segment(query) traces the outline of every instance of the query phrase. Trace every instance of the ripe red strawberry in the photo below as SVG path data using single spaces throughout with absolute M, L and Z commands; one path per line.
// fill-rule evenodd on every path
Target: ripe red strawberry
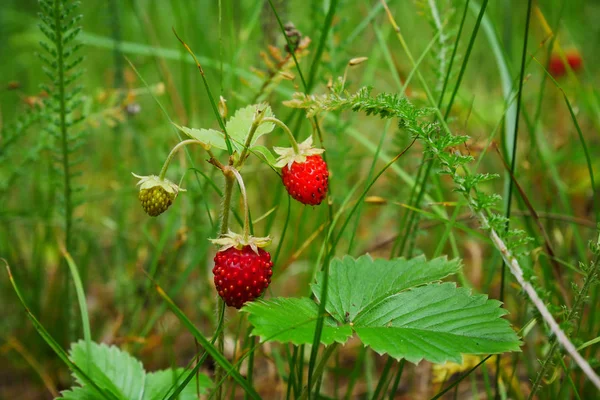
M 212 240 L 213 243 L 223 246 L 216 254 L 214 258 L 215 265 L 212 271 L 214 275 L 214 282 L 218 293 L 228 306 L 240 309 L 247 301 L 252 301 L 262 295 L 271 282 L 273 264 L 269 253 L 261 248 L 270 243 L 270 238 L 258 238 L 250 236 L 245 238 L 241 235 L 230 232 L 217 239 Z
M 228 306 L 239 308 L 248 301 L 251 301 L 260 296 L 264 292 L 271 282 L 272 268 L 273 264 L 269 253 L 262 249 L 258 249 L 258 253 L 255 253 L 250 246 L 245 246 L 241 250 L 231 247 L 226 250 L 217 252 L 214 259 L 215 265 L 213 269 L 214 281 L 218 293 Z
M 556 78 L 564 76 L 566 74 L 567 70 L 566 66 L 559 55 L 555 53 L 551 57 L 549 63 L 548 70 L 552 76 Z M 580 70 L 582 65 L 582 58 L 580 54 L 577 50 L 572 50 L 565 53 L 565 57 L 568 64 L 573 71 L 576 72 Z
M 283 184 L 290 195 L 296 200 L 307 205 L 319 205 L 326 196 L 328 188 L 328 182 L 329 174 L 326 163 L 320 154 L 325 150 L 312 147 L 312 139 L 310 136 L 307 140 L 297 146 L 297 149 L 291 148 L 274 148 L 275 152 L 280 155 L 279 159 L 275 165 L 282 168 L 281 172 Z
M 282 169 L 282 180 L 285 187 L 288 192 L 293 198 L 302 203 L 308 205 L 319 205 L 325 197 L 328 189 L 328 181 L 329 173 L 327 169 L 327 165 L 320 155 L 307 156 L 305 162 L 301 163 L 297 162 L 293 162 L 290 168 L 286 164 Z

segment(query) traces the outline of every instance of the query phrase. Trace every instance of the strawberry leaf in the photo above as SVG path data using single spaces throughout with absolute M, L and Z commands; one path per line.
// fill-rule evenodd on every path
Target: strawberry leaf
M 272 167 L 274 167 L 276 160 L 274 156 L 268 148 L 264 146 L 260 145 L 254 145 L 249 149 L 253 152 L 258 153 L 263 160 L 269 165 Z
M 79 365 L 96 384 L 102 388 L 114 394 L 120 399 L 127 399 L 138 398 L 143 391 L 144 385 L 145 372 L 142 363 L 127 353 L 114 346 L 109 346 L 102 344 L 91 343 L 89 352 L 85 341 L 81 340 L 72 344 L 70 351 L 71 358 L 75 364 Z M 74 373 L 77 382 L 83 385 L 84 382 L 77 373 Z
M 233 116 L 227 121 L 226 126 L 227 133 L 231 138 L 234 145 L 238 151 L 242 151 L 256 114 L 259 109 L 264 113 L 264 117 L 273 117 L 273 113 L 270 107 L 265 104 L 255 104 L 237 110 Z M 274 128 L 274 124 L 269 122 L 259 125 L 255 132 L 250 145 L 251 146 L 263 135 L 271 132 Z
M 202 129 L 190 128 L 173 124 L 175 127 L 181 131 L 187 136 L 192 139 L 198 140 L 210 148 L 213 147 L 224 150 L 228 149 L 227 147 L 224 135 L 222 132 L 212 129 Z M 234 145 L 236 144 L 234 141 Z
M 186 370 L 181 368 L 170 369 L 153 372 L 146 375 L 145 390 L 143 400 L 162 400 L 167 398 L 167 395 L 172 393 L 174 389 L 182 383 L 185 377 Z M 180 400 L 198 400 L 196 388 L 196 379 L 195 375 L 192 379 L 179 394 L 177 398 Z M 208 377 L 203 374 L 199 374 L 198 378 L 200 394 L 206 394 L 212 383 Z
M 108 346 L 91 342 L 89 349 L 85 341 L 79 341 L 71 345 L 70 356 L 73 362 L 77 365 L 102 389 L 113 394 L 115 398 L 125 400 L 133 399 L 146 400 L 159 400 L 164 398 L 184 382 L 185 370 L 181 368 L 163 370 L 151 373 L 146 373 L 141 362 L 127 353 L 114 346 Z M 85 385 L 81 378 L 75 373 L 76 380 L 79 385 L 61 393 L 61 399 L 78 400 L 98 400 L 106 398 L 89 385 Z M 195 375 L 179 394 L 179 399 L 186 400 L 197 399 L 196 386 L 196 377 Z M 205 393 L 212 384 L 209 378 L 203 374 L 198 375 L 198 385 L 201 393 Z
M 380 354 L 387 354 L 398 359 L 404 358 L 416 364 L 423 359 L 435 363 L 450 361 L 461 363 L 462 354 L 489 354 L 510 351 L 519 351 L 519 339 L 507 320 L 499 318 L 507 313 L 504 309 L 500 308 L 500 301 L 488 300 L 486 295 L 477 294 L 473 295 L 469 289 L 456 287 L 454 283 L 428 285 L 396 294 L 387 298 L 356 318 L 354 322 L 354 329 L 363 343 L 371 347 Z
M 318 312 L 318 305 L 309 298 L 278 298 L 267 301 L 258 301 L 247 303 L 241 310 L 249 313 L 249 320 L 254 327 L 253 334 L 266 341 L 289 342 L 296 344 L 312 343 Z M 351 327 L 347 326 L 338 326 L 335 320 L 326 316 L 321 338 L 322 343 L 327 345 L 334 342 L 343 343 L 352 335 Z
M 422 256 L 411 259 L 373 260 L 369 255 L 355 259 L 349 257 L 333 260 L 329 269 L 329 280 L 326 310 L 331 315 L 326 316 L 321 340 L 323 344 L 343 343 L 355 332 L 363 343 L 377 352 L 416 363 L 423 359 L 436 363 L 448 361 L 461 362 L 462 354 L 493 354 L 511 351 L 519 351 L 520 341 L 508 321 L 500 317 L 507 313 L 498 301 L 490 300 L 484 295 L 471 293 L 469 289 L 456 287 L 455 283 L 439 283 L 441 279 L 458 271 L 460 267 L 460 261 L 441 258 L 428 261 Z M 266 341 L 291 342 L 295 344 L 309 344 L 313 341 L 319 305 L 308 298 L 295 299 L 277 298 L 246 305 L 242 310 L 249 313 L 249 321 L 254 327 L 254 333 Z M 321 294 L 323 273 L 313 286 L 313 292 L 318 299 Z
M 427 261 L 423 255 L 409 260 L 399 258 L 391 260 L 379 259 L 374 260 L 367 254 L 356 259 L 347 256 L 342 259 L 335 259 L 331 262 L 329 270 L 330 276 L 328 286 L 329 290 L 326 309 L 334 318 L 341 322 L 351 322 L 363 311 L 389 296 L 410 288 L 437 281 L 456 273 L 460 270 L 460 261 L 456 259 L 448 261 L 446 257 L 442 257 Z M 316 282 L 312 286 L 313 293 L 318 301 L 322 291 L 321 285 L 323 278 L 321 273 Z

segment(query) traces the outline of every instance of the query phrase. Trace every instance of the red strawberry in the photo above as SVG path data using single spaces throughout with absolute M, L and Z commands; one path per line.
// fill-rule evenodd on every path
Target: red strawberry
M 327 169 L 327 165 L 320 155 L 307 156 L 305 162 L 301 163 L 297 162 L 293 162 L 290 168 L 286 164 L 282 169 L 282 177 L 283 183 L 287 191 L 293 198 L 302 203 L 308 205 L 319 205 L 325 197 L 328 189 L 328 181 L 329 173 Z
M 217 252 L 214 259 L 215 265 L 212 271 L 214 275 L 214 283 L 219 295 L 228 306 L 239 309 L 248 301 L 252 301 L 262 295 L 271 282 L 273 264 L 269 253 L 260 247 L 265 246 L 270 242 L 270 238 L 259 238 L 251 237 L 245 238 L 241 235 L 230 232 L 221 238 L 212 240 L 215 244 L 223 245 L 221 250 Z
M 282 180 L 285 187 L 289 194 L 296 200 L 307 205 L 319 205 L 326 196 L 328 188 L 328 182 L 329 174 L 326 163 L 320 154 L 325 150 L 312 147 L 312 138 L 310 137 L 305 141 L 298 145 L 296 149 L 292 148 L 274 148 L 275 152 L 280 155 L 279 159 L 275 165 L 282 168 Z
M 566 66 L 559 55 L 555 53 L 551 57 L 549 63 L 548 69 L 551 75 L 555 77 L 561 77 L 565 75 L 567 70 Z M 565 53 L 565 57 L 568 64 L 573 71 L 576 72 L 580 70 L 582 65 L 582 58 L 580 54 L 577 50 L 572 50 Z

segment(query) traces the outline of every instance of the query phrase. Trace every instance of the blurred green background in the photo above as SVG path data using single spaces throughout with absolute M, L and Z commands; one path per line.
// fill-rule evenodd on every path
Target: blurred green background
M 118 344 L 142 359 L 148 369 L 187 364 L 195 352 L 192 338 L 151 291 L 144 271 L 150 272 L 207 335 L 215 325 L 215 297 L 211 272 L 214 250 L 207 239 L 217 234 L 222 180 L 199 147 L 175 160 L 167 176 L 187 189 L 166 214 L 154 219 L 146 216 L 138 203 L 133 172 L 143 175 L 157 174 L 179 135 L 150 93 L 157 97 L 174 123 L 197 128 L 218 128 L 198 70 L 171 30 L 175 29 L 200 59 L 214 95 L 226 98 L 229 114 L 248 104 L 268 100 L 278 118 L 288 122 L 302 140 L 314 130 L 302 113 L 281 105 L 303 88 L 292 62 L 286 71 L 295 78 L 271 85 L 276 54 L 285 57 L 285 42 L 268 1 L 201 1 L 87 0 L 81 6 L 81 78 L 84 121 L 74 129 L 83 134 L 76 156 L 81 158 L 74 180 L 78 186 L 74 245 L 71 251 L 84 281 L 95 340 Z M 543 70 L 552 54 L 562 49 L 579 52 L 583 68 L 556 78 L 573 107 L 596 171 L 600 117 L 599 75 L 600 1 L 536 1 L 531 21 L 517 157 L 517 179 L 540 216 L 563 269 L 564 287 L 581 282 L 579 263 L 588 261 L 587 241 L 595 237 L 593 191 L 582 147 L 563 95 Z M 63 346 L 79 337 L 81 328 L 71 285 L 60 249 L 63 238 L 62 204 L 57 196 L 63 185 L 54 172 L 53 143 L 36 108 L 46 97 L 38 85 L 51 84 L 36 53 L 41 52 L 37 1 L 1 0 L 0 15 L 0 256 L 8 261 L 32 311 Z M 254 157 L 244 169 L 255 234 L 275 237 L 271 252 L 278 255 L 270 295 L 307 295 L 330 212 L 336 213 L 347 197 L 354 202 L 364 185 L 374 163 L 376 172 L 412 140 L 392 123 L 353 113 L 333 113 L 319 117 L 331 174 L 331 206 L 305 207 L 289 202 L 276 174 Z M 426 188 L 431 200 L 410 205 L 424 212 L 414 214 L 415 226 L 402 225 L 423 156 L 417 144 L 377 181 L 359 214 L 344 232 L 337 253 L 357 256 L 366 252 L 387 258 L 397 238 L 407 238 L 403 256 L 433 255 L 455 206 L 462 207 L 442 252 L 465 260 L 465 272 L 460 283 L 498 298 L 501 260 L 445 178 L 434 173 Z M 489 2 L 456 98 L 449 123 L 454 133 L 470 135 L 467 151 L 476 158 L 487 150 L 477 171 L 506 175 L 499 155 L 485 147 L 491 139 L 505 152 L 506 102 L 503 92 L 517 89 L 527 2 L 499 0 Z M 315 77 L 314 93 L 326 93 L 328 82 L 343 75 L 350 58 L 369 57 L 366 62 L 348 70 L 347 88 L 351 92 L 370 85 L 376 92 L 399 92 L 413 68 L 378 1 L 339 1 Z M 0 273 L 0 398 L 44 398 L 69 385 L 68 373 L 31 326 L 6 277 Z M 436 35 L 433 10 L 439 14 L 446 43 L 436 39 L 417 70 L 436 94 L 442 82 L 440 55 L 453 51 L 465 1 L 393 1 L 388 4 L 414 57 L 418 59 Z M 541 235 L 523 202 L 514 197 L 512 226 L 525 229 L 535 240 L 525 248 L 524 262 L 560 316 L 563 300 L 553 279 Z M 322 34 L 330 1 L 273 1 L 284 23 L 291 21 L 302 35 L 313 40 L 299 62 L 306 77 Z M 522 354 L 514 356 L 515 393 L 525 393 L 545 349 L 545 331 L 538 326 L 526 339 Z M 470 2 L 445 100 L 456 84 L 481 2 Z M 516 287 L 509 284 L 505 306 L 518 329 L 532 317 Z M 578 332 L 583 341 L 595 338 L 600 322 L 591 305 L 584 312 Z M 248 327 L 232 311 L 228 320 L 229 357 Z M 278 379 L 276 350 L 265 350 L 263 393 Z M 413 75 L 405 94 L 420 107 L 432 105 L 418 79 Z M 407 398 L 432 393 L 412 374 L 401 387 Z M 278 130 L 261 141 L 267 146 L 286 146 L 285 136 Z M 362 350 L 348 345 L 340 364 L 342 371 Z M 485 187 L 491 193 L 504 193 L 502 178 Z M 375 374 L 382 361 L 371 353 L 368 366 Z M 368 378 L 355 392 L 359 398 L 370 391 Z M 446 219 L 432 216 L 436 205 L 447 210 Z M 585 355 L 593 360 L 598 346 L 590 346 Z M 125 58 L 135 65 L 148 87 L 135 74 Z M 558 393 L 559 381 L 546 394 Z M 382 152 L 375 152 L 384 133 Z

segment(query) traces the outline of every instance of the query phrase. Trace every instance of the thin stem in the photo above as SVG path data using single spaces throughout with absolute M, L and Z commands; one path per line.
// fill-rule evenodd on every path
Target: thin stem
M 226 167 L 226 171 L 233 173 L 237 180 L 239 185 L 241 194 L 243 199 L 244 209 L 244 216 L 243 235 L 244 241 L 248 239 L 250 234 L 249 231 L 249 214 L 247 198 L 245 186 L 241 174 L 235 168 L 231 167 Z
M 65 232 L 65 245 L 67 251 L 71 251 L 73 206 L 71 196 L 72 192 L 71 183 L 71 177 L 69 157 L 69 140 L 67 126 L 67 109 L 65 77 L 66 73 L 64 67 L 63 34 L 61 29 L 63 25 L 61 1 L 55 0 L 53 7 L 56 39 L 56 46 L 58 73 L 57 87 L 59 96 L 59 117 L 62 157 L 62 164 L 64 176 Z
M 517 260 L 508 249 L 506 245 L 495 230 L 491 229 L 490 236 L 494 245 L 500 253 L 515 278 L 522 288 L 527 294 L 531 301 L 538 310 L 541 316 L 554 334 L 556 339 L 564 348 L 594 385 L 600 390 L 600 379 L 590 365 L 580 354 L 553 317 L 541 298 L 540 298 L 535 289 L 525 278 L 522 269 Z M 489 226 L 489 222 L 486 216 L 480 212 L 475 213 L 484 226 Z
M 165 178 L 168 167 L 173 158 L 177 152 L 179 150 L 185 146 L 191 144 L 199 144 L 204 147 L 205 145 L 201 142 L 197 140 L 193 139 L 189 139 L 180 142 L 175 146 L 173 148 L 169 154 L 163 165 L 159 175 L 159 179 L 163 180 Z
M 223 234 L 227 233 L 228 229 L 228 225 L 230 206 L 232 194 L 234 175 L 230 174 L 224 172 L 225 178 L 225 187 L 224 192 L 222 212 L 221 223 L 221 228 L 220 233 Z
M 215 367 L 215 381 L 218 385 L 216 388 L 216 399 L 221 400 L 222 398 L 222 386 L 221 382 L 224 372 L 223 368 L 218 364 Z M 220 329 L 217 336 L 217 348 L 220 354 L 224 355 L 224 329 Z M 225 311 L 225 303 L 219 296 L 217 312 L 217 317 L 220 321 L 219 324 L 221 324 L 223 320 Z
M 313 378 L 311 384 L 307 384 L 302 393 L 299 400 L 307 399 L 310 392 L 317 380 L 316 378 L 320 377 L 323 373 L 328 360 L 337 348 L 339 343 L 333 343 L 325 350 L 319 363 L 315 369 L 313 374 Z
M 277 125 L 283 129 L 287 135 L 295 154 L 299 154 L 299 150 L 297 141 L 295 139 L 293 134 L 287 125 L 278 119 L 273 117 L 269 117 L 262 119 L 261 123 L 271 122 Z
M 223 234 L 227 233 L 228 229 L 229 214 L 233 188 L 234 175 L 230 173 L 224 167 L 222 170 L 225 177 L 225 185 L 222 210 L 221 223 L 221 228 L 220 233 Z M 217 312 L 217 319 L 222 323 L 224 316 L 225 308 L 225 304 L 222 298 L 217 295 L 217 301 L 218 305 Z M 224 329 L 220 329 L 217 338 L 217 349 L 222 355 L 224 352 Z M 218 363 L 215 368 L 215 382 L 220 382 L 224 372 L 223 368 Z M 216 388 L 216 399 L 221 400 L 222 398 L 222 386 L 220 383 Z
M 579 309 L 587 297 L 587 294 L 592 284 L 595 282 L 597 273 L 600 266 L 600 254 L 597 254 L 592 264 L 592 268 L 588 272 L 581 290 L 575 299 L 575 301 L 572 307 L 566 315 L 565 321 L 571 321 L 578 312 Z M 531 391 L 528 399 L 532 399 L 535 395 L 541 386 L 542 381 L 558 347 L 558 343 L 555 336 L 553 340 L 551 347 L 542 363 L 537 375 L 533 382 Z M 597 247 L 600 242 L 600 236 L 599 234 L 596 244 Z M 562 356 L 560 358 L 562 361 Z
M 514 176 L 516 167 L 517 149 L 517 143 L 519 128 L 519 115 L 521 106 L 527 51 L 529 29 L 532 4 L 532 0 L 529 0 L 527 9 L 525 25 L 524 40 L 522 52 L 521 67 L 518 93 L 517 97 L 516 114 L 514 128 L 510 169 L 509 176 Z M 512 195 L 514 184 L 514 180 L 510 178 L 508 185 L 508 192 L 506 198 L 506 202 L 505 217 L 507 218 L 505 226 L 505 234 L 509 231 L 510 218 L 512 203 Z M 501 268 L 500 301 L 504 302 L 506 271 L 506 264 L 504 261 Z M 499 399 L 500 360 L 500 356 L 497 356 L 496 363 L 496 392 L 495 397 Z
M 252 140 L 259 125 L 264 121 L 263 116 L 264 118 L 264 110 L 259 109 L 255 118 L 250 128 L 249 134 L 247 136 L 246 142 L 244 143 L 244 147 L 237 163 L 236 164 L 236 168 L 240 168 L 243 164 L 247 156 Z

